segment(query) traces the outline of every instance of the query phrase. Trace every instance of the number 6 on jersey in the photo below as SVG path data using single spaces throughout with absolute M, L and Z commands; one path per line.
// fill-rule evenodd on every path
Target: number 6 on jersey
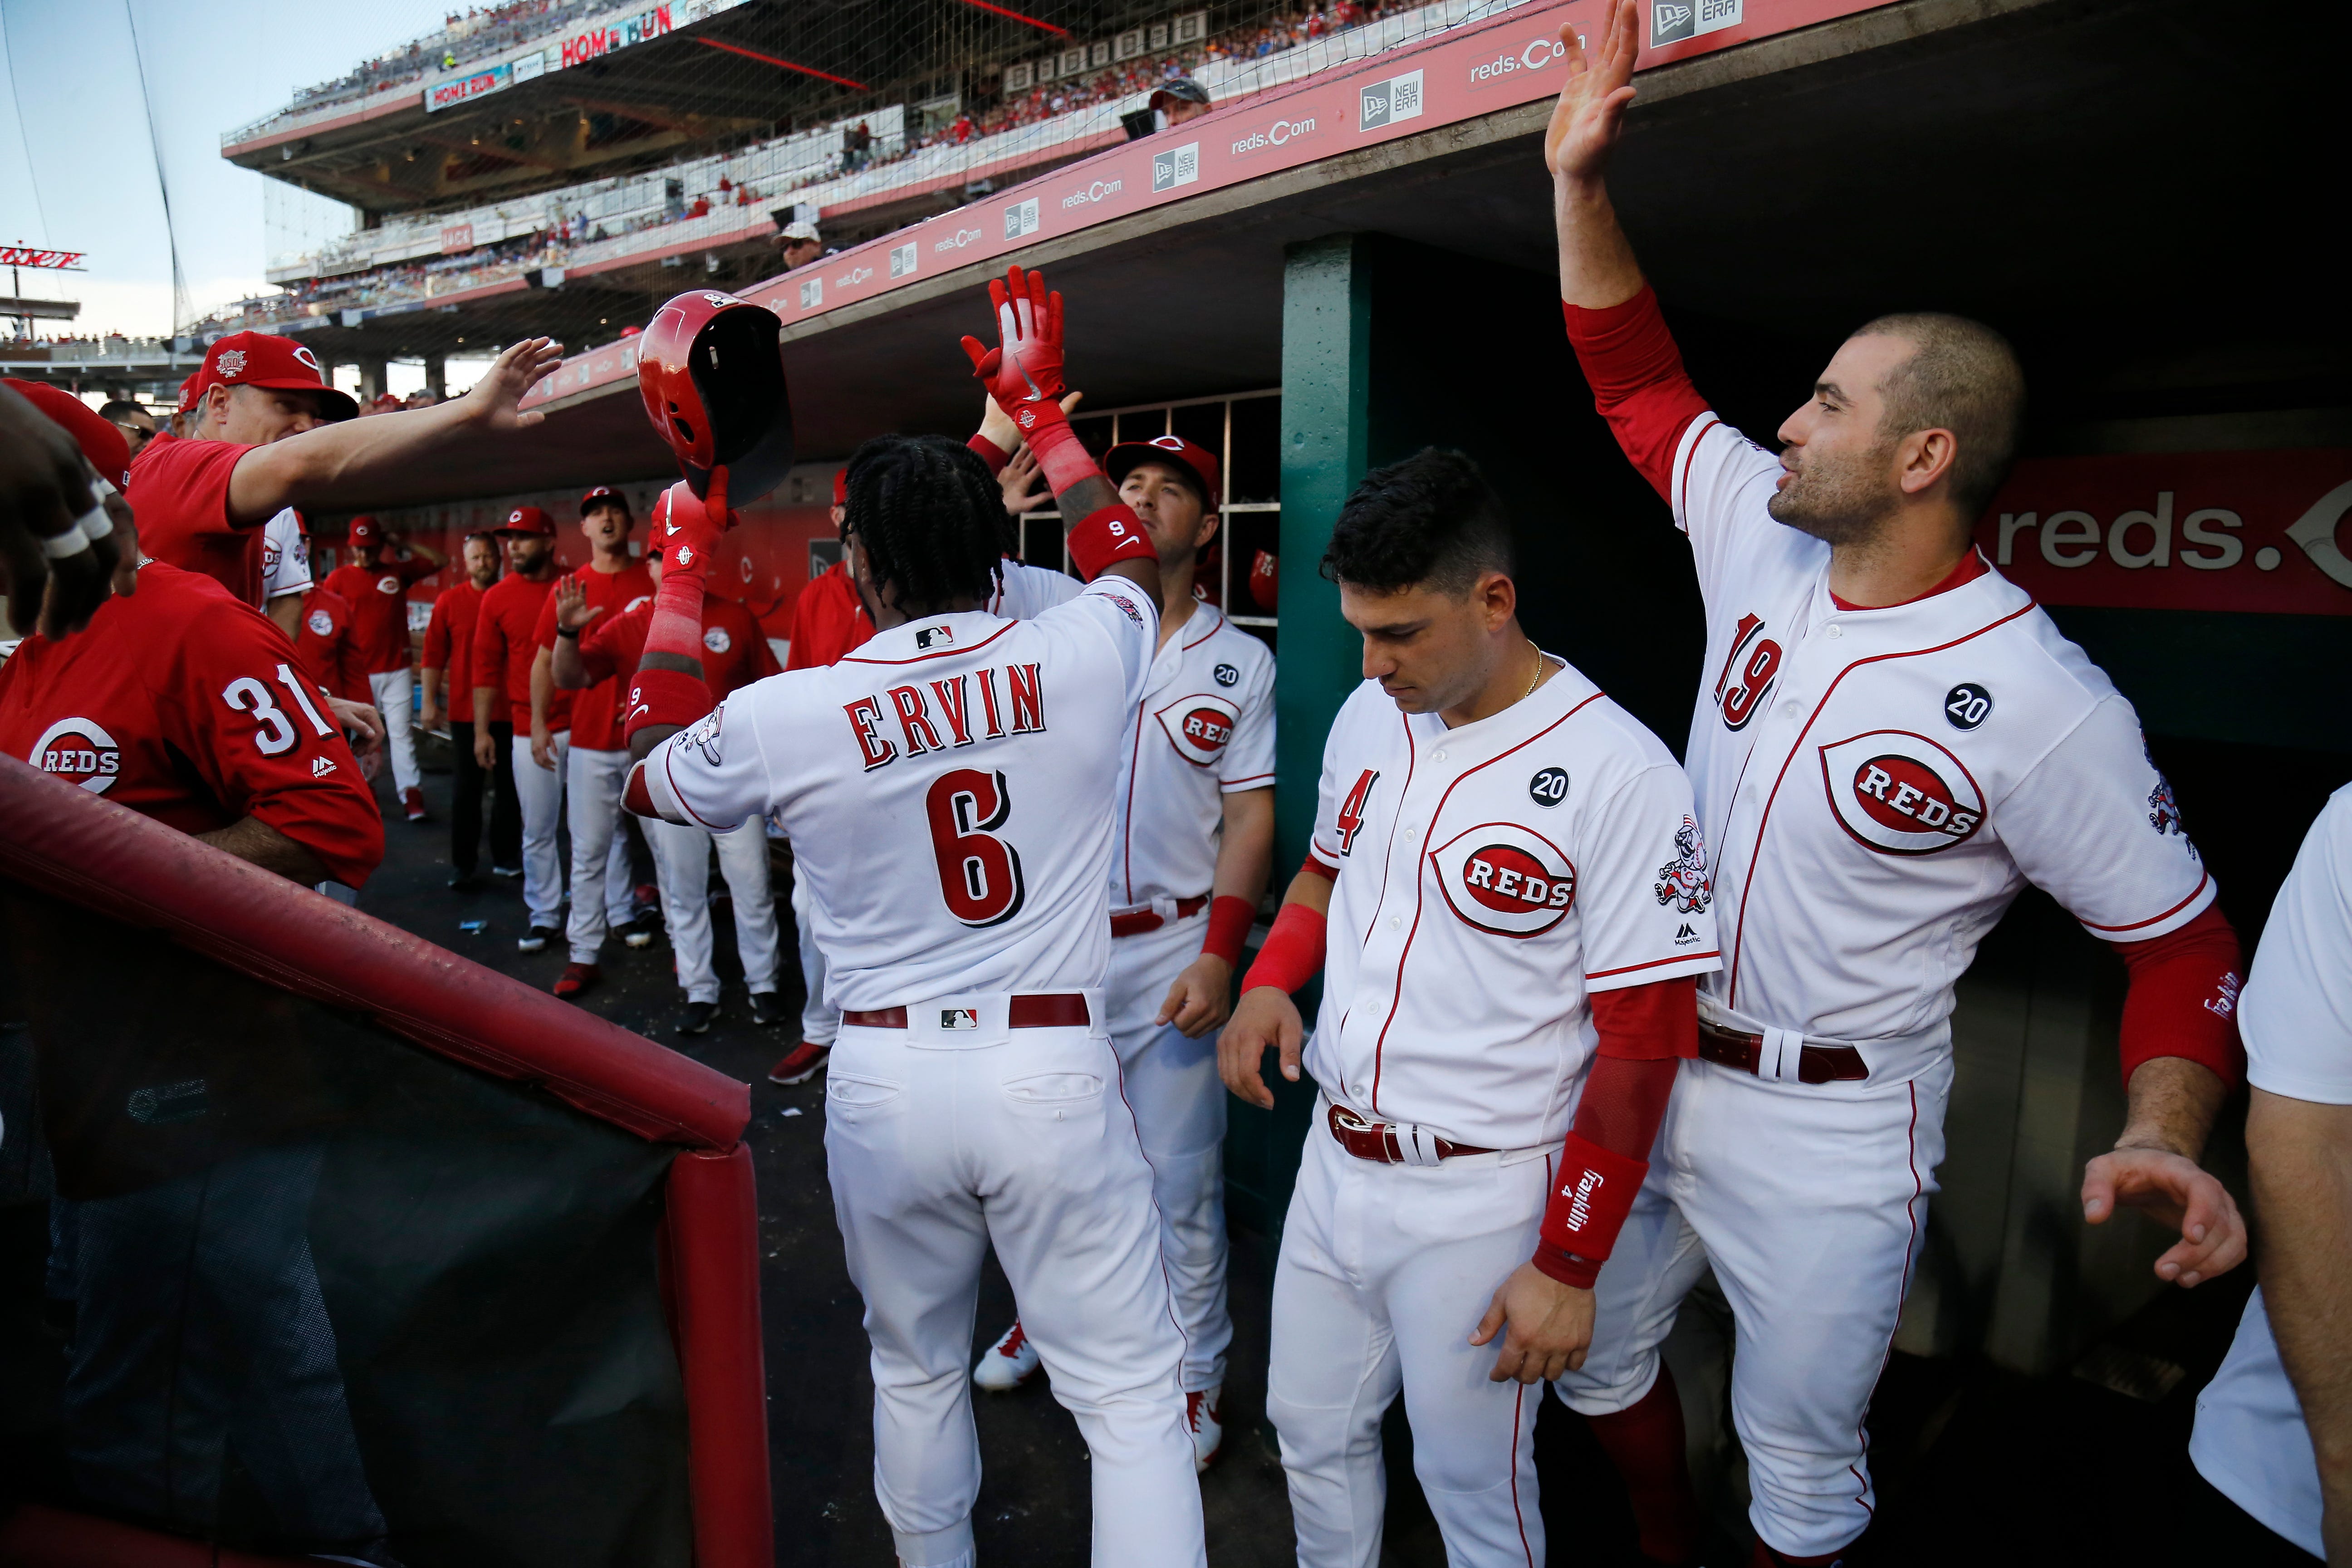
M 942 774 L 928 790 L 925 800 L 942 894 L 949 910 L 963 925 L 988 928 L 1009 919 L 1022 909 L 1025 891 L 1018 850 L 992 832 L 1005 824 L 1012 805 L 1004 773 L 961 769 Z

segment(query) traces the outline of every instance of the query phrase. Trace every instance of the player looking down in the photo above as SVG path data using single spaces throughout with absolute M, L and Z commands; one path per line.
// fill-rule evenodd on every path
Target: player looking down
M 992 288 L 1002 346 L 964 343 L 992 395 L 1040 454 L 1088 586 L 1067 603 L 1017 622 L 987 614 L 1002 563 L 1003 496 L 970 449 L 937 437 L 882 437 L 861 447 L 849 466 L 845 530 L 851 575 L 877 632 L 841 662 L 759 681 L 705 715 L 693 713 L 699 663 L 656 608 L 644 667 L 683 678 L 636 681 L 630 707 L 660 739 L 629 781 L 632 810 L 711 828 L 772 813 L 793 842 L 842 1023 L 826 1083 L 828 1164 L 851 1275 L 864 1297 L 877 1394 L 876 1486 L 900 1561 L 912 1568 L 969 1568 L 980 1467 L 965 1369 L 982 1260 L 992 1243 L 1062 1401 L 1090 1446 L 1094 1561 L 1104 1566 L 1204 1563 L 1202 1513 L 1178 1373 L 1183 1350 L 1161 1269 L 1150 1173 L 1122 1098 L 1100 983 L 1108 957 L 1112 797 L 1158 631 L 1159 566 L 1150 543 L 1062 416 L 1062 300 L 1017 268 Z M 714 471 L 709 501 L 670 525 L 659 605 L 691 611 L 677 575 L 706 560 L 723 486 Z M 656 338 L 645 383 L 664 411 L 711 398 L 712 369 L 690 390 L 666 376 L 667 351 Z M 697 498 L 670 491 L 675 514 Z
M 2114 1150 L 2088 1163 L 2081 1195 L 2091 1224 L 2128 1203 L 2182 1231 L 2156 1272 L 2187 1288 L 2236 1266 L 2246 1235 L 2231 1198 L 2196 1159 L 2240 1068 L 2233 1023 L 2240 949 L 2129 703 L 2043 612 L 1971 547 L 1971 529 L 2007 472 L 2022 414 L 2023 375 L 2006 341 L 1979 323 L 1939 314 L 1882 317 L 1848 337 L 1780 431 L 1777 458 L 1723 423 L 1695 389 L 1611 205 L 1603 177 L 1633 89 L 1639 7 L 1616 0 L 1591 58 L 1564 26 L 1567 78 L 1547 132 L 1567 328 L 1601 415 L 1689 540 L 1706 608 L 1706 655 L 1686 753 L 1706 842 L 1714 852 L 1725 967 L 1701 993 L 1700 1057 L 1678 1081 L 1649 1180 L 1600 1284 L 1601 1314 L 1628 1329 L 1560 1390 L 1595 1426 L 1631 1482 L 1648 1555 L 1673 1561 L 1694 1541 L 1675 1402 L 1656 1354 L 1682 1297 L 1710 1262 L 1737 1319 L 1731 1409 L 1748 1459 L 1758 1563 L 1834 1563 L 1873 1516 L 1863 1424 L 1916 1263 L 1952 1080 L 1952 990 L 1984 935 L 2030 881 L 2117 950 L 2131 972 L 2120 1033 L 2129 1115 Z
M 1511 541 L 1497 497 L 1461 453 L 1428 450 L 1368 476 L 1342 509 L 1322 563 L 1363 644 L 1364 681 L 1339 710 L 1326 742 L 1313 842 L 1222 1038 L 1220 1070 L 1234 1094 L 1270 1109 L 1259 1065 L 1270 1047 L 1293 1082 L 1302 1068 L 1301 1018 L 1289 994 L 1323 971 L 1322 1007 L 1302 1063 L 1321 1090 L 1283 1237 L 1274 1289 L 1267 1410 L 1279 1433 L 1303 1566 L 1367 1568 L 1380 1561 L 1385 1494 L 1381 1418 L 1402 1391 L 1415 1436 L 1414 1464 L 1453 1563 L 1539 1565 L 1546 1555 L 1531 1440 L 1541 1382 L 1579 1365 L 1596 1333 L 1594 1296 L 1682 1059 L 1694 1050 L 1695 977 L 1719 966 L 1688 782 L 1661 742 L 1576 670 L 1528 639 L 1517 622 Z

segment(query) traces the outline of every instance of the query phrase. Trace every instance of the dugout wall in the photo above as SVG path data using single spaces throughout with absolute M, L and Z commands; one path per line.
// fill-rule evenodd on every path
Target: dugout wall
M 772 1559 L 747 1086 L 12 759 L 0 759 L 0 892 L 12 1026 L 0 1043 L 0 1319 L 8 1323 L 0 1509 L 0 1561 L 26 1564 L 227 1563 L 322 1552 L 424 1568 L 520 1564 L 764 1568 Z

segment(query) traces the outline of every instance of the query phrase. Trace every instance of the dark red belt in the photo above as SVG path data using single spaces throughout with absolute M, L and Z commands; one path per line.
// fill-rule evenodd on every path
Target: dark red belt
M 1166 922 L 1157 911 L 1148 909 L 1110 915 L 1110 933 L 1115 938 L 1143 934 L 1161 928 Z M 1207 907 L 1211 900 L 1208 894 L 1175 900 L 1176 919 L 1189 918 Z
M 1730 1029 L 1701 1018 L 1698 1026 L 1698 1054 L 1700 1058 L 1757 1075 L 1764 1048 L 1761 1035 Z M 1860 1052 L 1851 1046 L 1822 1046 L 1808 1044 L 1801 1047 L 1798 1079 L 1806 1084 L 1866 1080 L 1870 1074 Z
M 1009 999 L 1006 1022 L 1009 1027 L 1023 1028 L 1088 1026 L 1092 1020 L 1087 999 L 1083 994 L 1015 994 Z M 846 1011 L 841 1016 L 844 1026 L 895 1029 L 908 1028 L 908 1014 L 903 1005 L 871 1011 Z
M 1328 1121 L 1332 1134 L 1346 1152 L 1360 1159 L 1385 1163 L 1411 1163 L 1402 1156 L 1393 1124 L 1370 1121 L 1349 1109 L 1333 1102 L 1328 1109 Z M 1442 1138 L 1433 1140 L 1439 1160 L 1458 1156 L 1493 1153 L 1495 1150 L 1454 1143 Z

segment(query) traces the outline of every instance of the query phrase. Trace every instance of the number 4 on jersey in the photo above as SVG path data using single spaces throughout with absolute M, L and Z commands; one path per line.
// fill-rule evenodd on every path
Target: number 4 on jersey
M 1379 776 L 1378 770 L 1366 769 L 1343 800 L 1336 823 L 1339 853 L 1343 858 L 1351 855 L 1353 841 L 1364 824 L 1364 811 L 1370 794 Z
M 943 774 L 928 790 L 925 801 L 942 894 L 950 912 L 961 923 L 978 929 L 1000 924 L 1019 911 L 1026 896 L 1018 850 L 993 833 L 1008 819 L 1012 805 L 1005 773 L 961 768 Z

